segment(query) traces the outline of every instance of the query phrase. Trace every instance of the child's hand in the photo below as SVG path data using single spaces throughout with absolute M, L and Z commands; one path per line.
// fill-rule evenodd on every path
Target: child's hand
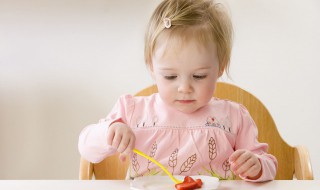
M 257 179 L 261 176 L 262 172 L 262 167 L 260 162 L 257 156 L 253 153 L 247 150 L 237 150 L 230 156 L 229 161 L 231 164 L 231 169 L 235 174 L 245 178 L 246 177 L 253 180 Z
M 130 154 L 135 145 L 135 136 L 132 130 L 125 124 L 120 122 L 116 122 L 112 124 L 111 124 L 108 130 L 107 140 L 107 144 L 108 144 L 115 148 L 120 154 L 119 158 L 121 159 L 119 160 L 125 161 L 126 157 L 126 155 Z

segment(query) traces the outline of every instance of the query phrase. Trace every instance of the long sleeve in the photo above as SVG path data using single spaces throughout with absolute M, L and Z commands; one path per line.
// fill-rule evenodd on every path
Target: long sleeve
M 258 131 L 256 126 L 248 111 L 244 107 L 240 105 L 240 112 L 239 129 L 237 135 L 236 145 L 235 149 L 245 149 L 249 150 L 257 155 L 259 159 L 262 166 L 262 174 L 260 178 L 255 180 L 252 180 L 239 176 L 243 179 L 247 181 L 261 182 L 264 181 L 272 180 L 275 178 L 277 167 L 277 159 L 272 155 L 267 153 L 268 149 L 268 144 L 258 142 L 257 138 L 258 136 Z
M 84 128 L 81 132 L 79 137 L 78 148 L 81 155 L 90 162 L 97 163 L 101 161 L 107 157 L 116 153 L 116 149 L 111 146 L 107 144 L 107 135 L 109 126 L 114 122 L 120 120 L 124 123 L 127 123 L 131 113 L 133 106 L 132 96 L 128 95 L 126 96 L 121 96 L 111 111 L 105 119 L 101 119 L 99 123 L 90 125 Z
M 90 125 L 84 128 L 80 134 L 79 138 L 78 147 L 80 154 L 87 160 L 93 163 L 98 163 L 104 159 L 105 158 L 115 153 L 116 151 L 113 147 L 107 144 L 106 139 L 108 127 L 108 122 L 101 122 L 97 124 Z

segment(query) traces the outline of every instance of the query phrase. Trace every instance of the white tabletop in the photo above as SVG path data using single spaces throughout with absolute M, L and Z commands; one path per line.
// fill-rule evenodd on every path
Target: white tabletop
M 77 180 L 0 180 L 0 189 L 3 190 L 90 190 L 126 190 L 130 190 L 130 180 L 93 180 L 89 181 Z M 303 189 L 310 190 L 320 190 L 320 180 L 310 180 L 306 181 L 296 180 L 278 180 L 262 183 L 253 183 L 247 182 L 240 180 L 228 180 L 226 181 L 220 181 L 218 188 L 218 190 L 229 190 L 233 189 L 242 190 L 257 190 L 261 189 L 266 190 L 277 189 L 281 190 L 288 189 L 293 190 L 297 189 L 301 190 Z

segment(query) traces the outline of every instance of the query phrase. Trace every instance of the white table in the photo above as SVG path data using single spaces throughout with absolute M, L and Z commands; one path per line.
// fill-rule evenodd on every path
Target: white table
M 130 180 L 93 180 L 89 181 L 73 180 L 0 180 L 0 190 L 130 190 Z M 296 180 L 279 180 L 262 183 L 252 183 L 239 180 L 232 181 L 231 179 L 226 181 L 220 181 L 220 186 L 219 184 L 218 190 L 260 190 L 269 190 L 273 189 L 286 190 L 320 190 L 320 180 L 310 180 L 306 181 Z

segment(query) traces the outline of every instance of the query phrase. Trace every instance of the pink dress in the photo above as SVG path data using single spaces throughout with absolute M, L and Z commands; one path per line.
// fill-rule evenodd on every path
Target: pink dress
M 136 136 L 136 148 L 148 154 L 167 168 L 173 175 L 205 175 L 214 176 L 224 179 L 235 179 L 235 175 L 231 172 L 228 160 L 230 155 L 237 149 L 247 149 L 257 154 L 262 165 L 262 176 L 258 179 L 253 181 L 265 181 L 274 179 L 277 167 L 277 161 L 275 157 L 267 153 L 268 145 L 257 141 L 257 136 L 258 132 L 254 122 L 245 107 L 232 101 L 213 98 L 208 105 L 190 114 L 186 114 L 178 111 L 165 104 L 161 99 L 158 93 L 147 97 L 135 97 L 128 95 L 120 97 L 118 101 L 106 119 L 101 120 L 98 124 L 91 125 L 83 129 L 79 138 L 79 150 L 82 156 L 91 162 L 96 163 L 101 161 L 108 156 L 113 155 L 116 150 L 106 143 L 106 137 L 110 123 L 121 119 L 125 123 L 132 129 Z M 129 177 L 156 175 L 164 175 L 164 172 L 154 164 L 134 153 L 131 156 L 131 164 L 128 173 Z

